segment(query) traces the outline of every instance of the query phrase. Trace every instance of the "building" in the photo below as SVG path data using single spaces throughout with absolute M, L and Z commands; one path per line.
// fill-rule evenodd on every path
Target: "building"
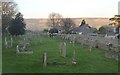
M 97 31 L 97 29 L 95 28 L 90 27 L 88 24 L 85 24 L 83 25 L 72 29 L 72 31 L 78 34 L 82 34 L 93 35 L 95 34 L 96 35 L 95 31 L 96 33 Z

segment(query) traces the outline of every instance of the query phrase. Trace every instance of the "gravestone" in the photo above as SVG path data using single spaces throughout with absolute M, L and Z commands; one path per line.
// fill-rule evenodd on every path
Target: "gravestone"
M 46 51 L 44 51 L 43 56 L 43 66 L 46 67 L 47 65 L 47 55 Z
M 29 41 L 25 40 L 25 37 L 24 40 L 20 41 L 18 45 L 16 47 L 16 53 L 19 54 L 33 54 L 33 49 L 32 51 L 28 50 L 26 50 L 29 44 Z
M 10 40 L 7 39 L 7 37 L 5 37 L 5 47 L 8 48 L 12 47 L 12 39 Z
M 75 46 L 76 38 L 77 37 L 73 37 L 73 41 L 72 39 L 73 46 Z
M 5 36 L 5 43 L 4 44 L 6 47 L 7 49 L 7 42 L 8 44 L 7 39 Z
M 64 41 L 62 49 L 62 56 L 65 57 L 66 57 L 66 43 Z
M 16 48 L 16 53 L 17 53 L 21 52 L 19 50 L 19 45 L 17 45 Z
M 74 50 L 73 52 L 72 63 L 74 66 L 77 62 L 76 61 L 76 51 Z
M 112 50 L 112 43 L 107 43 L 108 50 Z
M 93 40 L 91 38 L 90 43 L 89 50 L 91 53 L 93 45 Z

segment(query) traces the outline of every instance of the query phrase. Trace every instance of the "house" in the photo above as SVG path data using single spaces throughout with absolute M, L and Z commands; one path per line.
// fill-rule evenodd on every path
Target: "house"
M 72 31 L 78 34 L 90 34 L 88 35 L 93 34 L 98 31 L 96 30 L 98 29 L 90 27 L 88 24 L 85 24 L 83 25 L 72 29 Z

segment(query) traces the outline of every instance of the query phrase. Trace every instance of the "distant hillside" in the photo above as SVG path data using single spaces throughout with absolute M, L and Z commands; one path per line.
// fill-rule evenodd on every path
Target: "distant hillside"
M 25 19 L 25 21 L 27 25 L 27 27 L 26 25 L 27 29 L 35 31 L 36 30 L 43 30 L 44 28 L 48 28 L 47 24 L 47 20 L 49 19 L 45 19 L 44 18 L 40 19 Z M 86 22 L 86 23 L 95 28 L 98 28 L 102 26 L 107 25 L 110 23 L 109 18 L 84 18 L 84 19 Z M 75 22 L 76 26 L 79 26 L 81 22 L 83 19 L 83 18 L 70 18 Z

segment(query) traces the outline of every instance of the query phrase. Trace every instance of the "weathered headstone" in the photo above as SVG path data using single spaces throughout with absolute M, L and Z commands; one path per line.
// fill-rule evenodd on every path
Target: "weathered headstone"
M 10 48 L 11 46 L 11 40 L 8 40 L 6 36 L 5 38 L 5 44 L 6 48 Z
M 19 45 L 17 45 L 16 48 L 16 53 L 17 53 L 21 52 L 19 50 Z
M 73 46 L 75 46 L 76 38 L 77 37 L 73 37 L 73 41 L 72 39 Z
M 33 54 L 33 50 L 29 50 L 29 48 L 27 51 L 27 49 L 29 46 L 29 40 L 26 40 L 24 37 L 24 40 L 20 41 L 18 45 L 16 47 L 16 53 L 19 54 Z
M 107 43 L 108 49 L 109 50 L 113 49 L 112 48 L 112 44 L 111 43 Z
M 47 53 L 48 52 L 44 51 L 43 56 L 43 66 L 46 67 L 47 65 Z
M 63 44 L 62 55 L 64 57 L 66 57 L 66 43 L 64 42 Z
M 7 49 L 7 43 L 8 45 L 7 39 L 5 36 L 5 45 Z
M 93 40 L 91 38 L 90 43 L 89 51 L 91 52 L 92 50 L 93 44 Z
M 76 51 L 74 49 L 73 54 L 72 63 L 74 66 L 77 62 L 76 61 Z

